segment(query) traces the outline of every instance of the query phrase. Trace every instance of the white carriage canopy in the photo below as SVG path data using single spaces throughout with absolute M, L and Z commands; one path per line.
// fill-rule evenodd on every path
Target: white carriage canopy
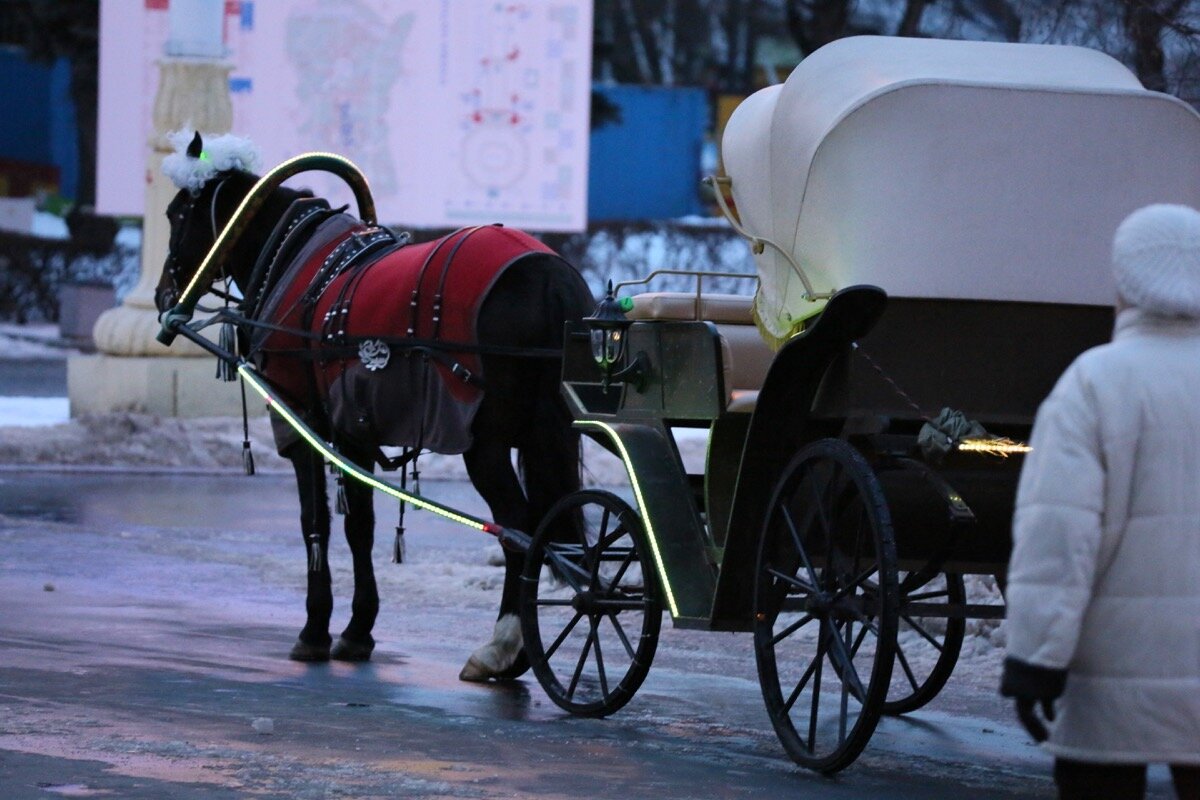
M 893 296 L 1112 305 L 1116 294 L 1110 271 L 1110 242 L 1117 225 L 1132 210 L 1155 201 L 1200 205 L 1200 115 L 1175 97 L 1145 90 L 1129 70 L 1106 54 L 1080 47 L 863 36 L 835 41 L 804 59 L 784 83 L 758 91 L 735 109 L 722 138 L 722 157 L 742 227 L 790 252 L 820 294 L 858 284 L 876 284 Z M 776 344 L 794 334 L 822 305 L 807 298 L 793 267 L 771 246 L 755 256 L 760 277 L 754 312 L 764 337 Z

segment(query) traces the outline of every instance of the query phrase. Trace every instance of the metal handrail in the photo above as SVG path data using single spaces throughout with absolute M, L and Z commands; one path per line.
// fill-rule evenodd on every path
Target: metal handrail
M 720 211 L 736 232 L 748 240 L 753 253 L 760 255 L 768 244 L 785 258 L 805 288 L 804 299 L 811 301 L 830 298 L 834 293 L 817 293 L 807 275 L 789 251 L 772 240 L 751 233 L 741 225 L 728 206 L 725 200 L 723 189 L 732 186 L 732 178 L 725 176 L 707 176 L 701 181 L 713 189 L 715 198 Z

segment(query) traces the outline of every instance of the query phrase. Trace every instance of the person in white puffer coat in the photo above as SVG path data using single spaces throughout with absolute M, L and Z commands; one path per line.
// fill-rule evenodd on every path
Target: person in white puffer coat
M 1038 411 L 1018 488 L 1007 590 L 1007 650 L 1001 693 L 1016 698 L 1018 717 L 1037 741 L 1048 737 L 1038 710 L 1052 725 L 1045 747 L 1055 756 L 1055 777 L 1060 797 L 1143 798 L 1147 763 L 1170 763 L 1178 797 L 1200 799 L 1200 212 L 1182 205 L 1152 205 L 1134 212 L 1118 228 L 1113 243 L 1113 265 L 1119 297 L 1113 341 L 1081 354 L 1065 372 Z

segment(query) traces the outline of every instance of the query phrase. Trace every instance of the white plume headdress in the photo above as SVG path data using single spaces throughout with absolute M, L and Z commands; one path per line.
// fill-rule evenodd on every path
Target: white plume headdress
M 163 159 L 162 170 L 176 187 L 196 193 L 210 180 L 219 173 L 227 170 L 238 169 L 253 172 L 258 169 L 260 158 L 258 148 L 248 139 L 230 134 L 214 135 L 204 135 L 188 129 L 182 129 L 167 136 L 176 151 Z M 203 140 L 203 151 L 196 157 L 188 152 L 196 134 Z

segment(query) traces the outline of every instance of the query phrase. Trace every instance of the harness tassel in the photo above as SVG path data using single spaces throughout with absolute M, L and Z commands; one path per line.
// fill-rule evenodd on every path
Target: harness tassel
M 243 434 L 242 459 L 244 471 L 247 476 L 251 476 L 255 474 L 255 466 L 250 443 L 248 427 L 248 414 L 245 387 L 245 380 L 240 381 L 243 422 Z
M 392 561 L 396 564 L 402 564 L 405 556 L 404 521 L 407 504 L 403 499 L 399 504 L 398 520 L 395 532 Z M 406 490 L 409 468 L 409 464 L 404 464 L 401 468 L 401 489 Z
M 344 476 L 340 474 L 337 478 L 336 513 L 345 516 L 348 512 L 348 503 L 346 493 Z
M 218 344 L 221 349 L 232 354 L 236 352 L 237 340 L 234 324 L 230 322 L 221 323 Z M 234 365 L 224 358 L 219 358 L 217 362 L 216 378 L 225 382 L 232 382 L 238 377 Z
M 398 564 L 403 564 L 406 550 L 404 535 L 405 530 L 403 525 L 398 525 L 395 530 L 395 535 L 393 553 L 393 563 Z
M 323 558 L 319 538 L 315 535 L 310 539 L 309 554 L 309 562 L 308 567 L 310 573 L 320 573 L 323 569 Z

